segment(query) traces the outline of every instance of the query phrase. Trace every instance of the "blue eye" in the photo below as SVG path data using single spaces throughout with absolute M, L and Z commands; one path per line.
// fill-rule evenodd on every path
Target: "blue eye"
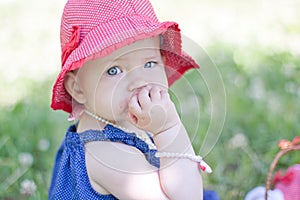
M 115 67 L 112 67 L 107 70 L 107 74 L 112 76 L 115 75 L 116 75 L 122 72 L 120 68 L 117 66 L 113 66 Z
M 158 63 L 154 61 L 150 61 L 146 63 L 145 62 L 144 68 L 152 68 Z

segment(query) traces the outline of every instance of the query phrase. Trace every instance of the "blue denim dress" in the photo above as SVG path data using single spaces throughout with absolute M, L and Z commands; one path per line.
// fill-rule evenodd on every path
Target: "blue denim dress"
M 155 157 L 156 150 L 150 149 L 146 143 L 131 133 L 127 133 L 110 125 L 106 125 L 103 131 L 93 130 L 89 130 L 79 134 L 76 131 L 75 124 L 69 127 L 64 140 L 58 150 L 53 170 L 52 178 L 49 190 L 49 199 L 54 200 L 68 200 L 72 199 L 77 200 L 81 199 L 92 200 L 115 200 L 117 198 L 110 194 L 108 195 L 100 194 L 93 189 L 90 183 L 86 168 L 84 144 L 93 141 L 106 141 L 119 142 L 138 148 L 145 156 L 145 157 L 150 164 L 158 168 L 160 165 L 159 158 Z M 212 198 L 211 194 L 215 191 L 204 191 L 204 200 L 205 196 L 209 195 L 211 200 L 219 199 L 217 198 Z

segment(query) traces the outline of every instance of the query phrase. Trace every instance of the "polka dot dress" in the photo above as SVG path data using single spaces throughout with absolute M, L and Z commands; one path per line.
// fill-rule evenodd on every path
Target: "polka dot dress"
M 52 179 L 49 191 L 49 199 L 88 199 L 90 200 L 95 199 L 100 200 L 98 199 L 112 200 L 117 198 L 112 195 L 106 195 L 100 194 L 93 189 L 89 181 L 89 180 L 85 163 L 85 157 L 84 144 L 93 141 L 105 141 L 118 142 L 133 146 L 140 150 L 145 156 L 149 163 L 158 168 L 160 164 L 159 159 L 154 156 L 157 150 L 150 149 L 146 143 L 133 134 L 125 132 L 110 125 L 106 126 L 103 131 L 91 130 L 86 131 L 80 134 L 76 133 L 76 128 L 74 124 L 67 131 L 65 139 L 58 150 L 53 171 Z

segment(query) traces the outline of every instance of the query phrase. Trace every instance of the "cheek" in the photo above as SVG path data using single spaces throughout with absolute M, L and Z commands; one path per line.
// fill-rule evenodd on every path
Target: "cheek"
M 122 110 L 126 108 L 128 103 L 129 95 L 129 94 L 126 89 L 122 87 L 118 87 L 118 89 L 115 89 L 111 95 L 113 105 L 117 108 Z
M 129 95 L 127 91 L 124 89 L 125 85 L 123 84 L 118 84 L 112 83 L 110 87 L 100 88 L 102 89 L 97 91 L 99 91 L 97 95 L 97 100 L 96 100 L 99 105 L 97 106 L 101 107 L 106 110 L 109 109 L 116 114 L 117 114 L 127 108 L 128 101 Z
M 128 101 L 124 100 L 121 102 L 119 102 L 118 107 L 117 107 L 119 112 L 122 112 L 128 110 Z
M 161 69 L 157 71 L 155 75 L 153 75 L 153 76 L 159 84 L 160 84 L 166 87 L 168 86 L 168 82 L 166 74 L 164 69 L 162 67 Z

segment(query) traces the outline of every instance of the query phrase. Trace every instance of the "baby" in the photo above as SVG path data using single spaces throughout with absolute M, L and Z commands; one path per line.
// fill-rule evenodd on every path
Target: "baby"
M 187 133 L 168 94 L 168 87 L 190 68 L 199 68 L 192 58 L 182 51 L 180 30 L 175 22 L 158 22 L 149 0 L 69 0 L 64 9 L 61 26 L 62 69 L 53 88 L 53 94 L 51 107 L 56 110 L 61 109 L 71 114 L 71 118 L 78 121 L 68 129 L 64 140 L 58 151 L 49 192 L 49 199 L 203 199 L 202 180 L 200 170 L 211 172 L 209 167 L 200 156 L 196 156 Z

